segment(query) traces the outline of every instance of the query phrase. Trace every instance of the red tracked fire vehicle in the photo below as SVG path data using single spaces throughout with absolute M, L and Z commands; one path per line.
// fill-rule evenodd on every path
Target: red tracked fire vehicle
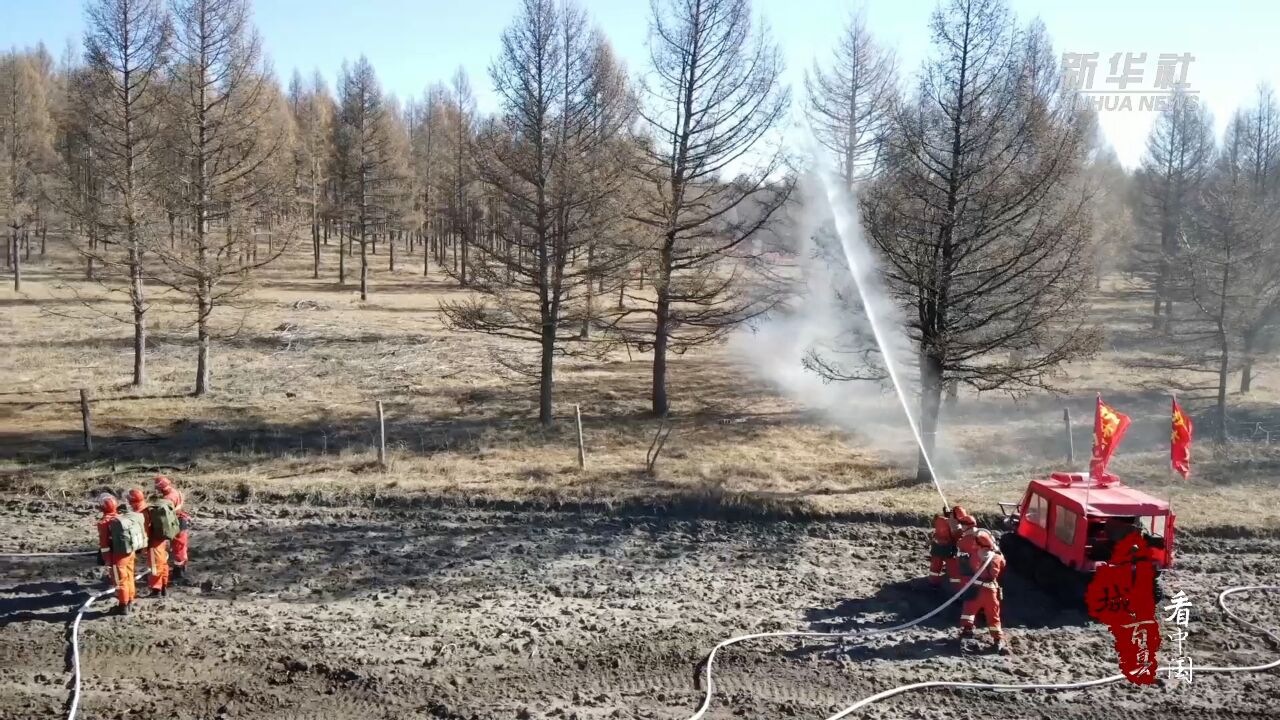
M 999 542 L 1011 569 L 1034 577 L 1037 583 L 1062 595 L 1083 598 L 1089 580 L 1098 566 L 1109 562 L 1115 543 L 1133 532 L 1141 532 L 1149 547 L 1158 570 L 1172 566 L 1174 556 L 1175 518 L 1167 502 L 1125 485 L 1115 479 L 1094 480 L 1084 473 L 1052 473 L 1048 480 L 1032 480 L 1020 503 L 1001 503 L 1005 531 Z

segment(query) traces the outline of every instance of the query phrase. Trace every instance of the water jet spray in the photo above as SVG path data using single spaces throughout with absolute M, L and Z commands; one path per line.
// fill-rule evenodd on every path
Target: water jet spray
M 836 232 L 855 287 L 864 308 L 871 329 L 884 361 L 885 366 L 922 457 L 929 471 L 931 481 L 943 501 L 944 509 L 949 511 L 950 507 L 940 485 L 934 466 L 911 408 L 907 394 L 900 379 L 899 367 L 882 327 L 883 320 L 873 302 L 869 288 L 874 281 L 874 259 L 861 239 L 860 228 L 851 198 L 836 182 L 819 153 L 814 152 L 819 164 L 816 173 L 824 189 Z

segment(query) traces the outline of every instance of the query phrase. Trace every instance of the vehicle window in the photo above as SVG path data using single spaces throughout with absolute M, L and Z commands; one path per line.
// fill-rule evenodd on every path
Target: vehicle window
M 1041 528 L 1045 527 L 1047 519 L 1047 502 L 1045 498 L 1033 492 L 1027 507 L 1027 520 Z
M 1141 527 L 1150 534 L 1156 536 L 1163 536 L 1165 532 L 1166 516 L 1148 516 L 1141 518 Z
M 1064 543 L 1070 544 L 1074 542 L 1074 537 L 1076 530 L 1076 525 L 1078 517 L 1076 513 L 1064 507 L 1057 507 L 1055 516 L 1054 527 L 1054 533 L 1058 540 Z

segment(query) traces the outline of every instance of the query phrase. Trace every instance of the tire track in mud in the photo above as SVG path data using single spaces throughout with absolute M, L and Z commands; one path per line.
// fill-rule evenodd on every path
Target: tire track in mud
M 380 515 L 365 508 L 312 510 L 281 507 L 211 507 L 204 530 L 193 537 L 194 584 L 181 587 L 163 605 L 144 600 L 135 618 L 96 618 L 85 626 L 86 717 L 100 716 L 105 704 L 130 697 L 128 718 L 170 718 L 184 712 L 202 718 L 427 718 L 451 720 L 531 718 L 683 718 L 698 704 L 694 669 L 716 641 L 749 630 L 842 628 L 885 624 L 934 601 L 910 583 L 924 568 L 923 526 L 606 517 L 571 513 L 395 510 Z M 1113 672 L 1114 661 L 1097 628 L 1046 607 L 1048 594 L 1027 592 L 1008 623 L 1017 654 L 1011 659 L 956 654 L 939 644 L 953 636 L 951 621 L 863 644 L 769 640 L 726 652 L 712 718 L 819 718 L 867 694 L 905 682 L 966 675 L 1012 681 L 1090 677 Z M 1265 693 L 1280 695 L 1280 679 L 1269 674 L 1236 684 L 1200 678 L 1192 691 L 1109 688 L 1087 693 L 987 695 L 941 691 L 905 696 L 868 709 L 866 717 L 967 717 L 1148 718 L 1154 709 L 1169 717 L 1262 717 Z M 1255 537 L 1215 542 L 1186 535 L 1171 590 L 1185 589 L 1205 615 L 1193 618 L 1192 653 L 1255 655 L 1266 648 L 1211 611 L 1217 587 L 1276 572 L 1280 542 Z M 0 670 L 0 717 L 38 717 L 52 689 L 62 693 L 63 628 L 55 623 L 18 623 L 0 630 L 0 654 L 12 663 Z M 41 528 L 58 547 L 73 546 L 87 519 L 72 514 Z M 0 588 L 30 581 L 39 569 L 0 567 Z M 61 562 L 43 569 L 83 580 L 94 571 Z M 1239 606 L 1252 617 L 1267 618 L 1269 607 L 1244 597 Z

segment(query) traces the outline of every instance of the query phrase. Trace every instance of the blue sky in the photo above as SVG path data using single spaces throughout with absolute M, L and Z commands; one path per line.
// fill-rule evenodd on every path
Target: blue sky
M 433 80 L 446 80 L 460 64 L 470 73 L 482 110 L 494 108 L 487 67 L 498 46 L 499 35 L 515 14 L 519 0 L 256 0 L 255 19 L 278 75 L 285 81 L 296 67 L 308 75 L 316 67 L 332 80 L 343 59 L 367 54 L 387 88 L 402 98 L 417 95 Z M 1009 0 L 1021 20 L 1039 15 L 1045 22 L 1059 52 L 1100 53 L 1094 88 L 1103 89 L 1113 53 L 1147 53 L 1144 81 L 1150 87 L 1159 53 L 1192 53 L 1186 80 L 1214 113 L 1219 130 L 1235 107 L 1250 102 L 1258 82 L 1268 80 L 1280 89 L 1280 52 L 1275 49 L 1274 32 L 1280 25 L 1280 3 L 1263 0 Z M 798 86 L 802 70 L 831 46 L 855 3 L 845 0 L 754 0 L 756 11 L 766 17 L 788 61 L 788 79 Z M 78 44 L 84 26 L 81 0 L 0 0 L 0 47 L 25 46 L 42 40 L 57 57 L 71 40 Z M 869 26 L 882 42 L 898 51 L 904 75 L 913 75 L 928 51 L 928 20 L 934 0 L 866 0 Z M 580 0 L 634 71 L 642 69 L 647 58 L 645 46 L 649 12 L 647 0 Z M 1125 164 L 1136 164 L 1154 113 L 1119 109 L 1101 113 L 1103 130 Z

